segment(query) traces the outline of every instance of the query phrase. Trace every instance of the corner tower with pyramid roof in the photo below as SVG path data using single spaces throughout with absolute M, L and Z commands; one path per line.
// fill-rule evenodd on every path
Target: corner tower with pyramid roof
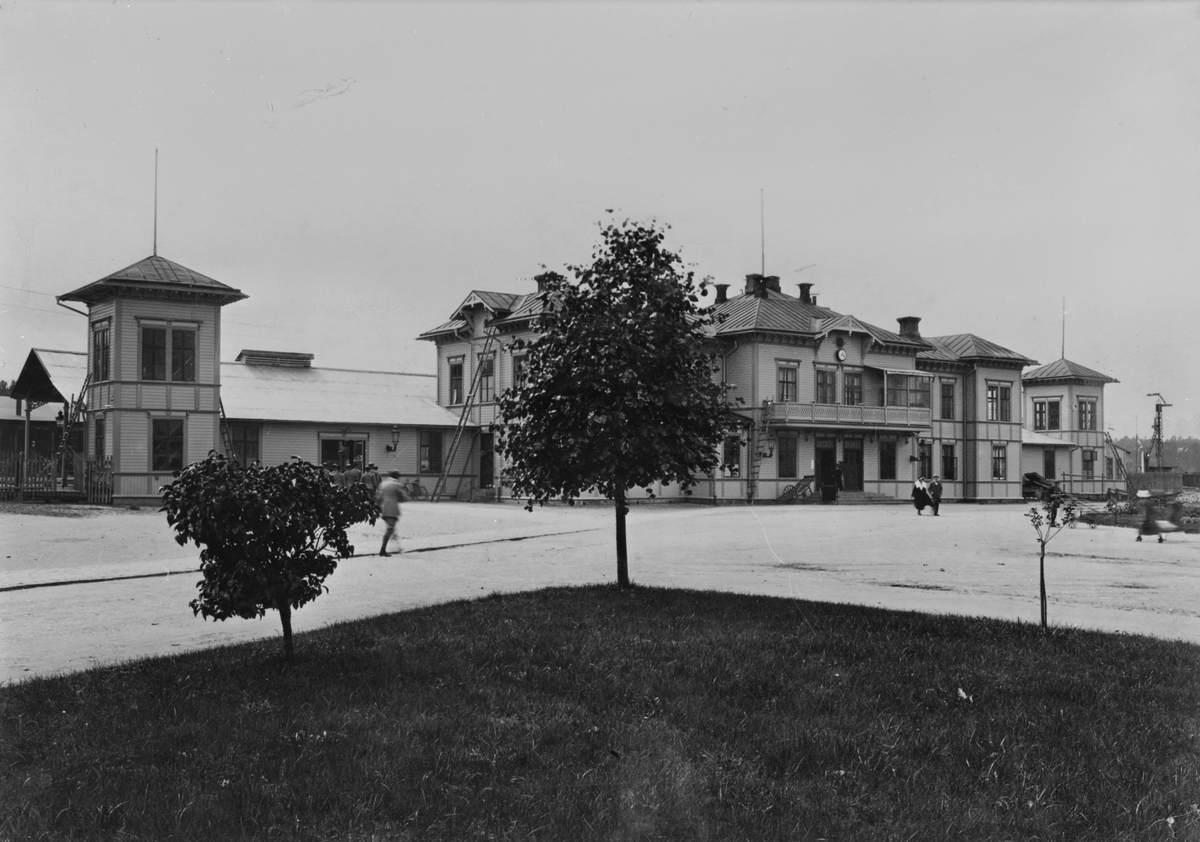
M 222 306 L 248 297 L 240 291 L 155 254 L 134 264 L 63 295 L 57 300 L 83 303 L 88 309 L 87 445 L 89 456 L 112 459 L 115 505 L 158 505 L 160 487 L 170 482 L 175 471 L 220 447 L 220 319 Z
M 1120 382 L 1112 377 L 1063 358 L 1026 372 L 1022 378 L 1026 428 L 1040 436 L 1062 441 L 1072 446 L 1069 450 L 1045 446 L 1043 454 L 1032 453 L 1025 470 L 1036 471 L 1057 482 L 1067 492 L 1082 495 L 1101 495 L 1112 489 L 1124 489 L 1125 485 L 1119 464 L 1121 457 L 1107 432 L 1103 392 L 1106 384 Z

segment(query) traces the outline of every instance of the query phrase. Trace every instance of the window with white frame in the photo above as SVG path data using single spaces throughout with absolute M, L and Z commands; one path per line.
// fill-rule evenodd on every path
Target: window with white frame
M 863 404 L 863 395 L 862 374 L 859 372 L 846 372 L 843 376 L 843 405 L 856 406 Z
M 777 402 L 794 402 L 798 400 L 798 366 L 793 363 L 779 363 L 777 367 Z
M 108 320 L 93 324 L 92 343 L 92 382 L 106 381 L 110 379 L 110 353 L 111 335 L 110 324 Z
M 815 391 L 815 403 L 830 404 L 836 403 L 836 369 L 817 368 L 816 372 Z
M 152 381 L 196 382 L 196 327 L 142 325 L 141 330 L 141 380 Z
M 479 355 L 478 362 L 480 369 L 478 376 L 478 400 L 482 403 L 489 403 L 495 400 L 494 354 L 490 353 L 486 355 Z
M 448 363 L 449 371 L 448 382 L 449 386 L 448 403 L 451 405 L 461 404 L 463 401 L 463 365 L 464 359 L 461 355 L 457 357 L 449 358 Z
M 151 422 L 151 470 L 157 472 L 174 472 L 183 468 L 184 440 L 184 423 L 182 419 L 166 418 L 154 418 Z
M 992 448 L 992 479 L 997 480 L 1003 480 L 1007 479 L 1007 446 L 1002 444 L 994 444 Z
M 1011 383 L 997 382 L 987 382 L 987 421 L 1011 421 Z
M 1078 404 L 1079 424 L 1079 429 L 1083 431 L 1095 431 L 1097 423 L 1096 400 L 1092 399 L 1081 399 Z
M 1083 477 L 1086 479 L 1094 479 L 1096 476 L 1097 451 L 1093 449 L 1084 449 L 1082 452 L 1082 463 Z

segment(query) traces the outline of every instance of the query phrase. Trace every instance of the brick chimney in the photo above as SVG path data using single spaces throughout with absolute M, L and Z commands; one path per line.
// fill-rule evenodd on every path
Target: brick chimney
M 715 304 L 725 303 L 728 300 L 727 291 L 730 284 L 714 284 L 716 292 Z
M 909 316 L 898 318 L 899 328 L 899 336 L 912 339 L 921 339 L 921 337 L 918 326 L 921 320 L 920 317 Z
M 767 289 L 781 294 L 780 280 L 779 276 L 764 276 L 764 284 Z
M 763 276 L 760 274 L 746 274 L 745 294 L 750 295 L 759 295 L 762 287 Z
M 800 290 L 800 299 L 802 303 L 809 304 L 815 303 L 812 298 L 811 293 L 811 289 L 814 283 L 799 283 L 798 286 Z

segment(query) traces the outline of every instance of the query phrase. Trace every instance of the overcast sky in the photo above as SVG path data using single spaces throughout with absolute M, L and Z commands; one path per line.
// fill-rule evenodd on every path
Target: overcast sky
M 1045 363 L 1060 358 L 1066 299 L 1066 357 L 1122 381 L 1107 388 L 1107 424 L 1119 435 L 1148 434 L 1157 391 L 1167 398 L 1165 434 L 1200 436 L 1200 4 L 1179 2 L 493 3 L 307 2 L 195 3 L 5 2 L 0 13 L 0 378 L 14 380 L 31 347 L 85 350 L 85 319 L 56 306 L 53 298 L 137 261 L 153 252 L 154 150 L 159 149 L 158 254 L 247 292 L 249 299 L 223 309 L 223 360 L 246 348 L 310 352 L 322 366 L 433 373 L 436 348 L 414 337 L 446 320 L 472 289 L 529 293 L 539 267 L 587 262 L 605 212 L 672 225 L 669 240 L 701 275 L 740 287 L 762 262 L 794 294 L 796 281 L 812 281 L 821 304 L 895 331 L 897 316 L 920 315 L 923 335 L 973 333 Z

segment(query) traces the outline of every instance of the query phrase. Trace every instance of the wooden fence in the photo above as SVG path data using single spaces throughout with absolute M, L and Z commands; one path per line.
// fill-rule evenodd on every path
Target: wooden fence
M 54 459 L 34 454 L 26 465 L 23 453 L 0 453 L 0 500 L 53 499 L 84 499 L 88 502 L 102 505 L 111 504 L 113 497 L 112 459 L 91 460 L 75 455 L 60 477 L 58 462 Z
M 1179 473 L 1163 472 L 1142 472 L 1127 474 L 1130 491 L 1145 490 L 1170 493 L 1182 491 L 1184 475 Z

